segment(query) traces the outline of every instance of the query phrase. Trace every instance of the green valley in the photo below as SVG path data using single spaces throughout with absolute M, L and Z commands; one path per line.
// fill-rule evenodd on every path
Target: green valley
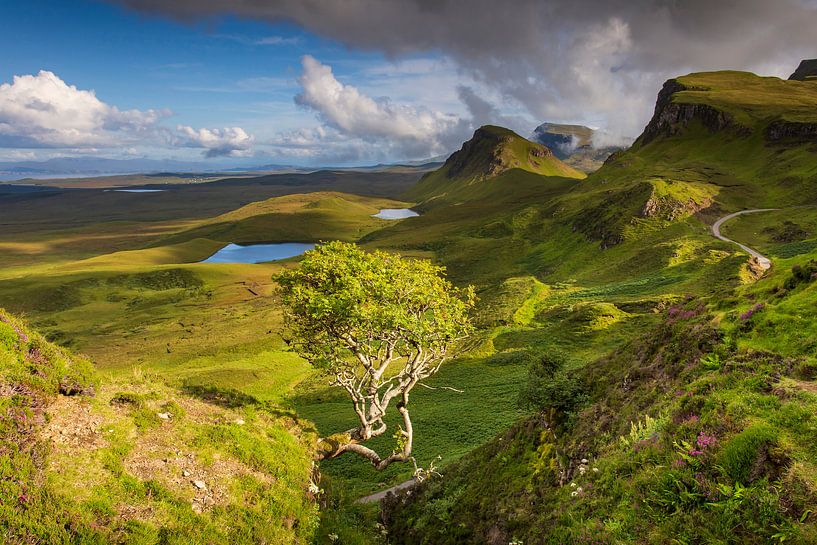
M 817 264 L 817 84 L 729 71 L 678 76 L 663 85 L 651 122 L 630 148 L 613 153 L 598 170 L 587 175 L 559 159 L 551 150 L 502 127 L 483 126 L 439 168 L 411 167 L 269 175 L 174 186 L 158 193 L 118 194 L 100 189 L 53 189 L 0 194 L 0 308 L 0 403 L 9 416 L 0 429 L 0 525 L 12 543 L 277 543 L 364 544 L 751 543 L 814 543 L 817 538 L 817 458 L 813 450 L 817 420 Z M 412 395 L 416 463 L 431 477 L 373 504 L 355 500 L 411 479 L 417 473 L 412 463 L 393 464 L 382 473 L 351 453 L 312 464 L 317 438 L 356 426 L 348 395 L 292 350 L 275 275 L 299 267 L 299 257 L 258 263 L 203 263 L 226 244 L 336 241 L 435 262 L 456 287 L 475 287 L 474 331 L 460 351 Z M 749 207 L 778 209 L 730 219 L 722 234 L 758 250 L 773 261 L 767 272 L 736 245 L 713 237 L 710 226 L 720 217 Z M 390 408 L 384 420 L 391 430 L 367 443 L 388 453 L 400 415 Z M 384 209 L 416 209 L 420 215 L 394 221 L 373 217 Z M 533 383 L 540 394 L 534 403 L 519 394 Z

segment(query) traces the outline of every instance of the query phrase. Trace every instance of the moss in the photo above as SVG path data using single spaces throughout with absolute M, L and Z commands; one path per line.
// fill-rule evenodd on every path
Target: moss
M 747 428 L 735 436 L 725 445 L 718 458 L 719 463 L 730 478 L 736 482 L 747 483 L 763 477 L 768 477 L 766 463 L 773 463 L 781 454 L 773 452 L 778 448 L 778 435 L 775 429 L 766 424 L 756 424 Z

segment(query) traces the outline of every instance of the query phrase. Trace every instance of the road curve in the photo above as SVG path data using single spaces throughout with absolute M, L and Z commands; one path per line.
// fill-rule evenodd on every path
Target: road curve
M 757 260 L 760 266 L 764 270 L 771 268 L 771 260 L 757 251 L 743 244 L 723 236 L 720 232 L 720 228 L 722 224 L 731 219 L 741 215 L 755 213 L 779 210 L 775 208 L 768 208 L 766 209 L 754 209 L 744 210 L 727 215 L 718 219 L 712 226 L 712 234 L 718 239 L 735 244 L 748 253 Z

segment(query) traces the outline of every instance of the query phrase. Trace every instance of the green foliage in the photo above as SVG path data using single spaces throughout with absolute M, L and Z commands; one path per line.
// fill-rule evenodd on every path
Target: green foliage
M 719 464 L 723 467 L 725 472 L 732 480 L 742 483 L 747 483 L 759 477 L 758 473 L 763 469 L 764 458 L 772 455 L 771 451 L 777 447 L 777 433 L 775 429 L 764 423 L 752 425 L 738 434 L 725 445 L 718 458 Z
M 529 361 L 527 381 L 519 395 L 519 401 L 522 406 L 540 411 L 547 411 L 552 410 L 562 416 L 569 416 L 587 399 L 581 383 L 574 373 L 566 369 L 566 357 L 558 352 L 550 351 L 540 353 L 534 352 L 528 355 Z
M 802 284 L 807 284 L 813 282 L 817 279 L 817 261 L 813 260 L 809 260 L 808 262 L 801 265 L 793 265 L 791 271 L 791 276 L 784 282 L 783 287 L 788 290 L 792 290 Z
M 318 367 L 330 370 L 354 357 L 353 348 L 366 358 L 379 359 L 388 345 L 396 356 L 409 357 L 419 349 L 431 353 L 444 352 L 451 344 L 470 332 L 468 312 L 475 302 L 473 288 L 457 289 L 440 276 L 445 270 L 425 260 L 402 259 L 399 255 L 378 251 L 367 252 L 352 243 L 330 242 L 307 252 L 298 268 L 285 271 L 276 277 L 283 291 L 283 301 L 287 311 L 287 323 L 300 355 Z

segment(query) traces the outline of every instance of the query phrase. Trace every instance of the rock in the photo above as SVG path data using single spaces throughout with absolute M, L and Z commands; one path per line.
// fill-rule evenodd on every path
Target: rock
M 161 419 L 165 420 L 169 420 L 170 419 L 172 415 L 169 413 L 165 413 L 158 413 L 157 416 Z
M 200 480 L 193 480 L 192 483 L 197 489 L 204 490 L 207 488 L 205 482 Z
M 240 426 L 245 424 L 245 421 L 242 419 L 237 419 L 236 421 L 235 419 L 235 424 L 239 425 Z
M 184 471 L 182 473 L 183 477 L 188 477 L 190 476 L 190 472 L 187 470 L 182 470 Z
M 785 140 L 791 140 L 795 142 L 812 142 L 817 141 L 817 123 L 810 123 L 786 121 L 781 120 L 773 122 L 767 127 L 765 135 L 767 140 L 774 142 Z
M 642 146 L 661 136 L 670 136 L 680 133 L 693 119 L 697 120 L 712 133 L 716 133 L 728 128 L 744 136 L 749 134 L 750 130 L 746 127 L 736 122 L 730 114 L 706 104 L 685 103 L 673 101 L 673 95 L 680 92 L 689 90 L 686 86 L 674 79 L 669 79 L 664 85 L 658 96 L 654 114 L 641 136 L 636 141 L 635 146 Z
M 812 59 L 808 60 L 803 60 L 793 74 L 788 78 L 789 80 L 810 81 L 817 80 L 817 59 Z

